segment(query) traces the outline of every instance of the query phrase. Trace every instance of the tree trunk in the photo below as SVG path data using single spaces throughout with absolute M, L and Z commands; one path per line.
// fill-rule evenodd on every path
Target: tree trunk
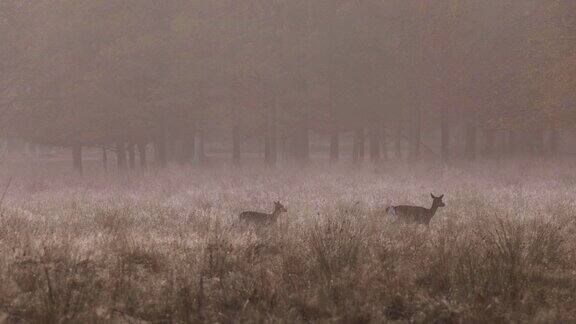
M 81 175 L 83 174 L 82 155 L 82 146 L 78 143 L 74 143 L 72 149 L 73 166 L 74 170 L 80 174 Z
M 297 161 L 304 163 L 308 162 L 310 158 L 309 137 L 309 131 L 307 127 L 304 123 L 300 123 L 302 124 L 295 130 L 292 140 L 291 147 L 291 154 L 295 157 Z
M 140 165 L 143 170 L 147 168 L 146 149 L 146 144 L 142 142 L 137 144 L 137 147 L 139 155 Z
M 264 142 L 265 163 L 270 166 L 275 165 L 277 158 L 277 152 L 276 135 L 275 126 L 270 124 L 266 126 Z
M 189 140 L 189 144 L 190 156 L 190 160 L 192 160 L 195 158 L 196 150 L 196 131 L 193 131 Z
M 135 148 L 135 144 L 131 143 L 129 143 L 127 147 L 128 153 L 128 163 L 130 170 L 135 170 L 136 168 L 136 159 Z
M 157 147 L 157 142 L 155 138 L 152 143 L 153 146 L 154 158 L 156 162 L 156 163 L 160 160 L 159 151 Z
M 339 133 L 337 128 L 333 126 L 331 130 L 330 131 L 330 161 L 335 162 L 339 160 Z
M 421 110 L 416 108 L 415 112 L 414 121 L 412 125 L 412 128 L 410 140 L 410 160 L 414 161 L 418 160 L 420 156 L 421 131 Z
M 476 158 L 477 140 L 477 132 L 476 125 L 473 123 L 468 123 L 466 133 L 466 145 L 465 143 L 466 148 L 465 150 L 466 156 L 469 160 L 473 160 Z
M 493 157 L 495 152 L 495 142 L 496 134 L 495 130 L 489 129 L 485 131 L 485 137 L 486 137 L 484 153 L 485 157 Z
M 381 151 L 380 134 L 381 130 L 379 129 L 380 128 L 372 127 L 369 132 L 370 148 L 370 157 L 373 162 L 379 162 L 381 158 Z
M 281 140 L 281 146 L 282 156 L 283 160 L 287 160 L 289 157 L 289 151 L 288 138 L 285 136 L 283 136 Z
M 498 131 L 498 139 L 497 156 L 498 158 L 502 158 L 506 156 L 507 154 L 507 132 L 505 131 Z
M 364 160 L 365 140 L 365 132 L 363 127 L 359 126 L 358 125 L 355 129 L 354 133 L 353 146 L 353 162 L 356 163 L 360 163 Z
M 270 151 L 269 160 L 269 165 L 271 166 L 276 165 L 278 158 L 278 150 L 277 127 L 277 122 L 276 124 L 277 116 L 277 107 L 276 102 L 272 107 L 271 116 L 270 120 L 268 124 L 269 138 Z
M 154 142 L 154 147 L 156 158 L 156 163 L 160 168 L 164 168 L 167 167 L 168 163 L 167 152 L 167 146 L 165 134 L 162 131 L 157 137 Z
M 240 165 L 241 159 L 240 137 L 240 127 L 236 124 L 233 128 L 232 132 L 233 144 L 233 158 L 233 164 L 237 166 Z
M 193 160 L 195 152 L 195 134 L 193 131 L 192 133 L 182 139 L 182 156 L 181 163 L 186 164 L 184 163 L 189 163 Z
M 207 160 L 207 158 L 205 152 L 205 135 L 204 130 L 200 130 L 199 132 L 198 130 L 198 151 L 197 155 L 198 161 L 200 164 L 204 164 Z
M 535 131 L 534 136 L 534 152 L 535 156 L 540 157 L 544 157 L 544 131 L 543 129 L 539 129 Z
M 300 148 L 301 154 L 301 160 L 304 162 L 308 162 L 310 159 L 310 145 L 309 130 L 307 126 L 303 126 L 301 138 Z
M 186 153 L 186 147 L 185 142 L 183 139 L 179 138 L 174 140 L 173 149 L 173 159 L 180 164 L 184 164 L 187 162 Z
M 266 164 L 269 165 L 270 163 L 270 156 L 271 152 L 270 143 L 270 137 L 267 129 L 266 128 L 263 140 L 264 148 L 264 159 Z
M 532 131 L 528 131 L 524 130 L 520 132 L 520 136 L 517 140 L 517 145 L 520 149 L 519 151 L 523 157 L 529 157 L 533 156 L 534 150 L 534 132 Z
M 119 171 L 125 171 L 127 166 L 126 161 L 126 150 L 125 143 L 119 140 L 116 144 L 117 162 Z
M 337 117 L 337 113 L 334 94 L 335 94 L 335 85 L 333 76 L 330 76 L 328 83 L 328 99 L 330 107 L 330 120 L 331 124 L 330 129 L 330 161 L 335 162 L 339 160 L 340 153 L 339 142 L 339 127 Z M 329 17 L 333 17 L 331 12 Z
M 165 137 L 166 157 L 167 163 L 173 162 L 178 160 L 178 151 L 177 138 L 172 134 L 166 134 Z
M 555 158 L 558 154 L 560 138 L 560 132 L 557 130 L 552 130 L 549 135 L 548 143 L 549 149 L 549 155 Z
M 395 158 L 399 161 L 402 157 L 402 128 L 401 123 L 398 122 L 396 126 L 395 139 Z
M 508 132 L 507 151 L 507 155 L 511 156 L 515 156 L 516 154 L 516 135 L 514 131 L 510 131 Z
M 385 123 L 382 127 L 381 132 L 381 151 L 383 160 L 385 160 L 385 162 L 388 158 L 388 150 L 387 139 L 388 141 L 387 132 L 387 127 Z
M 443 162 L 448 162 L 450 157 L 450 126 L 447 112 L 443 112 L 441 118 L 441 157 Z
M 102 160 L 104 172 L 107 173 L 108 171 L 108 158 L 106 146 L 102 146 Z
M 275 125 L 273 125 L 271 130 L 270 137 L 270 158 L 269 163 L 272 167 L 272 165 L 276 165 L 278 158 L 278 152 L 277 154 L 278 149 L 277 138 L 276 129 Z

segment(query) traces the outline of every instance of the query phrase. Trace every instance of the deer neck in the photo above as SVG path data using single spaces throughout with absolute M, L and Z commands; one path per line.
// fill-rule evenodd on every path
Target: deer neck
M 429 210 L 428 220 L 429 220 L 434 216 L 436 212 L 439 207 L 439 206 L 433 204 L 431 208 Z
M 276 210 L 275 209 L 271 215 L 270 213 L 271 218 L 276 219 L 278 219 L 276 218 L 280 215 L 281 211 L 277 209 Z

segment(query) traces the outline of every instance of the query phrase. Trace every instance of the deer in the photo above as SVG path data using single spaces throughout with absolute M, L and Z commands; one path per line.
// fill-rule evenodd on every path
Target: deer
M 241 213 L 239 217 L 241 221 L 254 224 L 261 225 L 270 225 L 276 223 L 279 215 L 284 212 L 287 212 L 287 209 L 278 201 L 274 201 L 274 210 L 271 214 L 261 212 L 249 211 L 245 211 Z
M 439 207 L 445 207 L 445 204 L 442 200 L 444 195 L 439 196 L 437 197 L 431 194 L 433 200 L 431 208 L 427 208 L 423 207 L 406 205 L 395 206 L 391 206 L 386 209 L 387 213 L 404 221 L 414 223 L 426 225 L 428 226 L 431 220 Z

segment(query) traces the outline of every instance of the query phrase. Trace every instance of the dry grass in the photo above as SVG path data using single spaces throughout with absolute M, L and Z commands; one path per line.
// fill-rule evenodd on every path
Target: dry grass
M 576 322 L 576 274 L 572 268 L 575 263 L 576 234 L 574 173 L 570 165 L 529 165 L 520 169 L 513 165 L 473 167 L 464 172 L 447 169 L 390 167 L 384 172 L 319 168 L 296 172 L 250 169 L 237 171 L 221 168 L 203 170 L 175 169 L 159 174 L 148 174 L 116 179 L 112 176 L 78 179 L 64 175 L 17 175 L 0 217 L 0 320 L 34 323 L 97 323 L 275 322 L 332 322 L 355 323 L 380 322 Z M 394 223 L 382 213 L 389 202 L 428 205 L 430 192 L 446 194 L 446 206 L 435 216 L 429 228 Z M 289 213 L 283 215 L 276 226 L 265 230 L 245 230 L 236 225 L 237 214 L 244 209 L 269 210 L 278 198 L 288 207 Z M 4 168 L 2 179 L 19 172 Z

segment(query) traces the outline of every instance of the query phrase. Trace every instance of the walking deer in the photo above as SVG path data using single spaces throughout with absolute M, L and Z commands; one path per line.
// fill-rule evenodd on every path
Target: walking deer
M 245 211 L 240 214 L 240 220 L 249 223 L 260 225 L 268 225 L 272 224 L 276 222 L 279 215 L 284 212 L 287 212 L 287 210 L 278 200 L 274 204 L 274 211 L 270 214 L 261 212 L 249 211 Z
M 437 197 L 431 194 L 433 200 L 431 208 L 427 208 L 416 206 L 405 205 L 395 206 L 391 206 L 386 209 L 387 213 L 400 219 L 404 221 L 415 223 L 428 225 L 439 207 L 444 207 L 445 205 L 442 200 L 444 195 Z

